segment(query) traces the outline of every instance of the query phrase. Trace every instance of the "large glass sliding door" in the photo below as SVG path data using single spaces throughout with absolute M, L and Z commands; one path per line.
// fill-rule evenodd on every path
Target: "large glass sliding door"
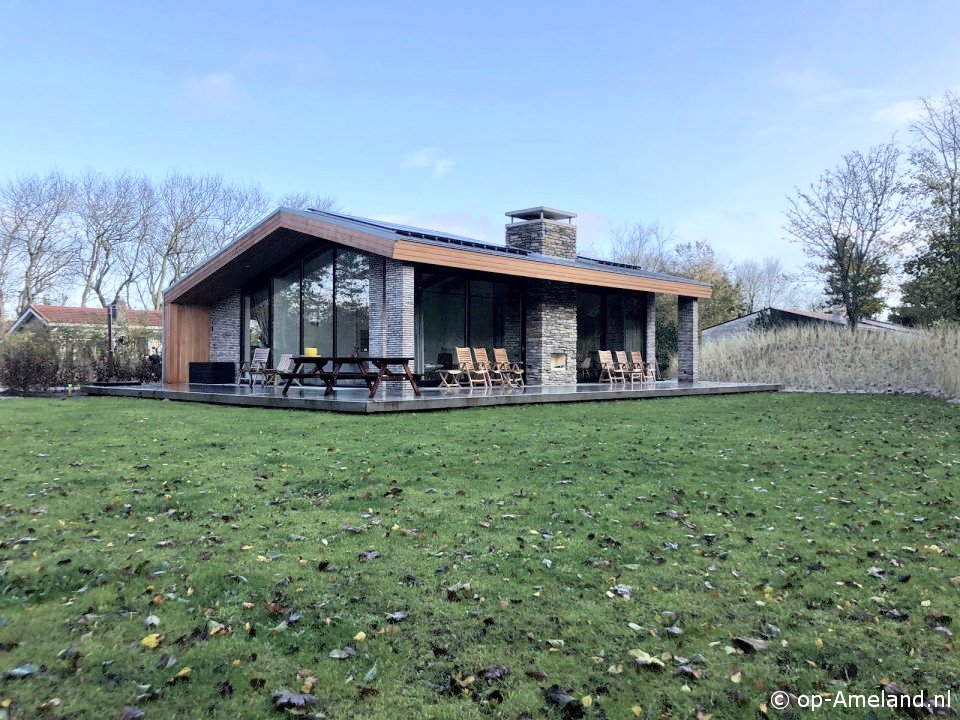
M 271 363 L 276 363 L 282 354 L 300 354 L 304 347 L 315 347 L 320 355 L 361 355 L 369 353 L 369 257 L 361 253 L 330 247 L 308 256 L 246 292 L 243 299 L 243 316 L 244 336 L 243 359 L 248 359 L 254 347 L 271 347 Z
M 368 257 L 359 253 L 338 250 L 336 257 L 335 288 L 335 302 L 336 354 L 341 356 L 350 355 L 366 355 L 369 351 L 369 279 L 370 265 Z
M 306 259 L 303 270 L 303 347 L 315 347 L 320 355 L 334 355 L 333 331 L 334 317 L 334 252 L 332 248 Z
M 521 361 L 522 318 L 521 291 L 519 286 L 480 275 L 429 268 L 418 268 L 415 281 L 415 304 L 416 370 L 427 375 L 439 367 L 449 367 L 455 364 L 455 347 L 485 348 L 489 351 L 493 348 L 505 347 L 511 360 Z M 511 331 L 508 337 L 506 320 L 509 316 Z
M 645 333 L 645 300 L 642 294 L 606 291 L 598 289 L 577 288 L 577 339 L 578 379 L 588 381 L 595 381 L 599 375 L 596 354 L 597 350 L 621 350 L 642 352 L 646 360 Z
M 282 354 L 300 354 L 300 321 L 301 299 L 300 267 L 299 263 L 273 279 L 273 323 L 271 363 L 275 364 Z
M 440 271 L 422 270 L 417 273 L 415 282 L 416 298 L 416 344 L 415 359 L 418 372 L 429 372 L 439 367 L 450 366 L 455 362 L 455 346 L 466 346 L 466 288 L 463 276 Z

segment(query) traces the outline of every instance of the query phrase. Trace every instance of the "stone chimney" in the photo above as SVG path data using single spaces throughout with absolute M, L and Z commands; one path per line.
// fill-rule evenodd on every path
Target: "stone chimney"
M 507 212 L 506 216 L 511 218 L 511 222 L 506 225 L 506 246 L 521 249 L 534 253 L 570 259 L 575 259 L 577 255 L 576 240 L 577 228 L 571 221 L 577 214 L 541 206 L 522 210 Z

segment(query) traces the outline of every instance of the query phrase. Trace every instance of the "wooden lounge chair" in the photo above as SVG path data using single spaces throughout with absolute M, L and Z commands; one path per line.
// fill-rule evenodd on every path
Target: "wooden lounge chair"
M 481 384 L 485 386 L 490 386 L 490 375 L 486 369 L 482 369 L 477 367 L 474 361 L 469 348 L 456 347 L 455 349 L 458 365 L 463 374 L 463 376 L 469 383 L 471 387 L 476 384 Z
M 494 348 L 494 361 L 497 368 L 511 386 L 524 387 L 524 370 L 519 363 L 511 363 L 505 348 Z
M 638 380 L 642 383 L 646 377 L 646 370 L 642 365 L 638 366 L 629 362 L 627 351 L 615 351 L 615 361 L 619 368 L 622 372 L 625 380 L 629 380 L 631 384 Z
M 252 359 L 248 362 L 242 363 L 240 367 L 237 381 L 239 385 L 246 375 L 246 380 L 252 389 L 258 377 L 263 385 L 266 380 L 266 373 L 269 368 L 269 362 L 270 348 L 258 348 L 254 350 Z
M 505 381 L 504 374 L 495 363 L 491 363 L 486 348 L 474 348 L 473 351 L 476 367 L 487 372 L 489 380 L 489 384 L 496 384 L 503 385 Z
M 294 362 L 293 358 L 294 354 L 282 354 L 275 368 L 269 368 L 264 371 L 264 383 L 273 382 L 274 386 L 278 385 L 280 381 L 282 373 L 289 373 L 293 371 Z M 299 385 L 303 385 L 298 379 L 294 378 L 293 382 Z
M 601 370 L 599 380 L 601 382 L 608 382 L 612 383 L 625 381 L 624 373 L 613 359 L 612 352 L 608 350 L 606 351 L 600 350 L 598 353 Z
M 644 361 L 640 352 L 632 351 L 630 354 L 631 361 L 634 367 L 644 368 L 644 382 L 655 382 L 657 373 L 655 363 L 648 363 Z

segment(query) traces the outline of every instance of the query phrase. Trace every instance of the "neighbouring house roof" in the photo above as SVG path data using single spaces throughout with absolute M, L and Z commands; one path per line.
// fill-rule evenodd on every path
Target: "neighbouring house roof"
M 792 316 L 832 324 L 845 326 L 847 322 L 844 316 L 835 316 L 830 312 L 804 310 L 767 307 L 744 316 L 717 324 L 704 329 L 705 332 L 726 326 L 730 324 L 754 319 L 762 313 L 772 311 L 777 313 L 782 317 L 788 318 Z M 868 330 L 887 331 L 914 333 L 914 329 L 893 323 L 869 319 L 862 319 L 857 323 L 857 327 Z
M 320 239 L 401 261 L 579 284 L 707 298 L 712 295 L 712 285 L 698 281 L 646 271 L 638 267 L 580 256 L 575 259 L 562 258 L 475 240 L 454 234 L 330 212 L 293 210 L 280 208 L 235 241 L 207 260 L 165 291 L 165 302 L 208 304 L 252 278 L 269 264 L 305 248 Z
M 20 314 L 7 333 L 13 333 L 30 320 L 35 319 L 45 325 L 53 327 L 62 326 L 105 326 L 107 322 L 107 308 L 61 306 L 36 304 L 28 307 Z M 122 310 L 126 325 L 157 329 L 162 328 L 162 311 L 154 310 Z

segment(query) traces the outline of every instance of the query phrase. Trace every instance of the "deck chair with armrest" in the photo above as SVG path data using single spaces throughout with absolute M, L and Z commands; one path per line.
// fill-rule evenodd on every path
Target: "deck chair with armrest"
M 494 348 L 494 362 L 496 367 L 511 386 L 524 387 L 524 370 L 520 363 L 511 363 L 505 348 Z
M 265 383 L 273 381 L 274 387 L 278 385 L 281 379 L 281 373 L 293 373 L 294 363 L 294 354 L 282 354 L 275 368 L 269 368 L 264 371 L 265 379 Z M 302 386 L 302 384 L 298 379 L 294 378 L 293 382 Z
M 616 363 L 618 367 L 622 372 L 625 380 L 629 380 L 631 384 L 637 381 L 644 382 L 646 375 L 645 370 L 642 366 L 638 366 L 629 362 L 627 351 L 616 351 L 614 354 Z
M 250 361 L 242 363 L 239 369 L 237 383 L 242 382 L 245 376 L 248 383 L 252 389 L 258 377 L 263 385 L 265 382 L 265 374 L 269 369 L 269 362 L 270 348 L 258 348 L 254 350 L 253 355 Z
M 640 352 L 632 351 L 630 354 L 631 361 L 634 367 L 642 368 L 644 371 L 644 378 L 642 382 L 656 382 L 656 364 L 644 361 Z
M 488 352 L 486 348 L 473 348 L 473 352 L 475 360 L 475 364 L 477 368 L 484 370 L 488 373 L 489 380 L 489 384 L 496 384 L 503 385 L 506 380 L 504 374 L 495 363 L 491 363 Z
M 625 377 L 623 371 L 614 360 L 611 351 L 606 351 L 600 350 L 598 353 L 600 366 L 601 370 L 599 378 L 599 382 L 625 382 Z
M 487 386 L 491 385 L 489 372 L 486 369 L 478 368 L 473 359 L 470 348 L 465 348 L 459 347 L 455 348 L 457 363 L 465 378 L 471 387 L 476 384 L 480 384 Z

